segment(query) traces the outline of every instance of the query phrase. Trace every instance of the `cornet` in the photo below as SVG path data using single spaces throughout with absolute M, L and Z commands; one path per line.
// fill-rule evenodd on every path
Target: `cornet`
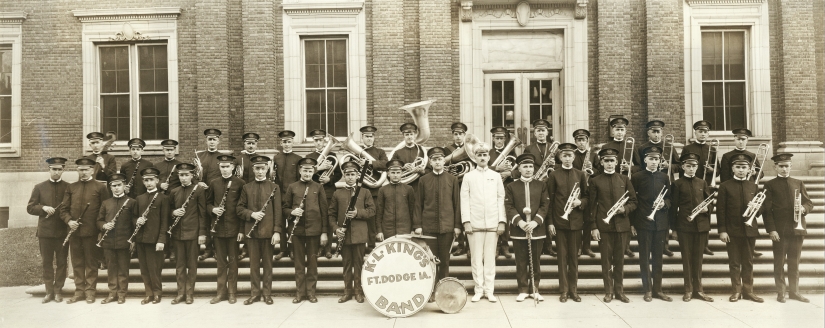
M 766 143 L 761 143 L 758 148 L 751 165 L 751 169 L 746 177 L 746 180 L 749 180 L 754 173 L 756 176 L 756 180 L 755 182 L 758 186 L 758 183 L 761 177 L 763 168 L 766 161 L 768 157 L 768 153 L 770 149 L 770 145 Z M 756 171 L 756 165 L 759 161 L 759 167 Z
M 632 164 L 633 166 L 632 160 L 634 149 L 635 143 L 635 139 L 631 137 L 627 137 L 625 140 L 622 155 L 623 153 L 619 171 L 621 171 L 621 166 L 627 165 L 627 171 L 628 178 L 631 178 L 632 173 L 631 172 Z
M 649 220 L 653 221 L 655 215 L 658 210 L 658 207 L 662 206 L 664 203 L 664 197 L 666 193 L 666 186 L 663 186 L 660 192 L 657 197 L 654 201 L 652 205 L 652 209 L 651 214 L 646 218 Z
M 574 207 L 573 204 L 574 200 L 578 199 L 578 198 L 580 194 L 580 189 L 578 186 L 578 182 L 576 182 L 566 203 L 564 208 L 564 212 L 562 216 L 561 217 L 562 219 L 567 220 L 569 215 L 572 211 Z
M 618 210 L 623 207 L 625 203 L 629 200 L 629 196 L 628 195 L 629 191 L 626 191 L 618 201 L 607 211 L 606 216 L 603 220 L 608 225 L 612 217 L 616 214 L 617 214 Z
M 802 196 L 798 189 L 795 189 L 794 194 L 795 194 L 794 201 L 794 220 L 797 224 L 794 230 L 804 230 L 802 219 L 802 213 L 803 209 L 802 204 Z
M 743 215 L 743 217 L 748 217 L 749 219 L 744 224 L 750 227 L 753 226 L 753 222 L 755 219 L 766 197 L 765 190 L 756 194 L 751 202 L 750 202 Z
M 705 175 L 708 171 L 712 171 L 712 177 L 710 187 L 716 187 L 716 174 L 718 163 L 717 157 L 718 153 L 719 139 L 712 139 L 709 143 L 709 147 L 708 156 L 705 165 Z M 713 165 L 710 164 L 711 160 L 713 160 Z

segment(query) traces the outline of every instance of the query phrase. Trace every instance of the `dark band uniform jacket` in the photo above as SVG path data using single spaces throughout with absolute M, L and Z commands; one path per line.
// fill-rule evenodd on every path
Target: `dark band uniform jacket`
M 203 169 L 203 173 L 200 178 L 203 182 L 207 183 L 213 179 L 221 177 L 219 166 L 218 156 L 226 154 L 232 154 L 231 151 L 224 152 L 216 150 L 214 152 L 206 150 L 207 151 L 202 151 L 196 152 L 196 156 L 198 157 L 201 162 Z
M 733 179 L 734 175 L 732 170 L 731 161 L 735 156 L 742 154 L 746 154 L 752 159 L 756 157 L 754 153 L 747 150 L 740 150 L 735 148 L 723 155 L 719 164 L 719 172 L 720 182 L 724 182 Z M 757 159 L 756 163 L 756 167 L 759 167 L 761 163 Z M 751 176 L 751 181 L 755 181 L 755 176 Z
M 618 141 L 610 137 L 610 141 L 607 142 L 600 147 L 602 149 L 614 149 L 618 152 L 616 160 L 618 161 L 616 166 L 618 172 L 619 166 L 624 158 L 624 154 L 623 150 L 626 142 L 626 138 L 621 141 Z M 639 145 L 636 141 L 634 149 L 639 149 Z M 627 161 L 633 161 L 630 157 Z
M 209 228 L 208 216 L 206 209 L 205 194 L 203 188 L 198 187 L 185 209 L 185 214 L 172 231 L 172 238 L 175 240 L 196 240 L 200 236 L 205 236 Z M 194 183 L 185 187 L 181 186 L 171 191 L 169 197 L 172 211 L 181 208 L 184 203 L 189 196 L 196 185 Z M 174 216 L 170 214 L 170 220 L 169 224 L 172 225 L 174 221 Z
M 135 216 L 133 224 L 137 225 L 137 220 L 146 210 L 153 198 L 157 193 L 157 197 L 152 204 L 151 208 L 146 215 L 147 220 L 136 235 L 134 241 L 138 243 L 162 243 L 166 244 L 167 232 L 172 209 L 171 210 L 168 197 L 162 193 L 158 194 L 161 191 L 157 188 L 155 192 L 147 192 L 137 197 L 137 205 L 138 215 Z
M 714 161 L 718 156 L 718 147 L 716 158 L 708 158 L 710 148 L 710 144 L 708 142 L 700 143 L 693 141 L 688 145 L 684 146 L 678 158 L 681 158 L 683 154 L 693 153 L 699 155 L 698 167 L 695 176 L 705 180 L 707 183 L 711 183 L 711 178 L 712 170 L 706 171 L 705 165 L 710 161 L 711 167 L 713 167 Z M 721 166 L 717 165 L 717 176 L 720 172 Z M 680 167 L 679 171 L 683 173 Z
M 106 234 L 105 238 L 101 243 L 101 247 L 105 249 L 127 249 L 131 246 L 128 241 L 134 230 L 134 223 L 139 215 L 136 201 L 124 195 L 119 198 L 113 197 L 103 202 L 97 221 L 97 228 L 104 232 L 103 226 L 107 223 L 112 221 L 116 218 L 115 226 Z M 118 211 L 123 208 L 119 215 Z
M 300 236 L 319 236 L 327 231 L 328 221 L 327 213 L 328 209 L 327 199 L 324 193 L 323 187 L 318 183 L 314 181 L 305 182 L 300 180 L 288 186 L 282 200 L 283 204 L 283 212 L 282 214 L 285 219 L 292 220 L 291 212 L 300 206 L 305 191 L 308 187 L 310 189 L 306 194 L 304 213 L 300 218 L 297 225 L 294 229 L 294 234 Z
M 36 185 L 32 191 L 27 207 L 27 211 L 30 215 L 34 215 L 38 216 L 38 222 L 36 236 L 42 238 L 65 238 L 68 232 L 68 225 L 62 221 L 60 215 L 61 209 L 57 209 L 54 214 L 46 218 L 47 214 L 43 209 L 44 206 L 49 206 L 56 209 L 64 198 L 66 190 L 68 189 L 69 183 L 62 180 L 56 182 L 48 180 Z M 61 208 L 66 207 L 64 204 Z
M 632 218 L 632 222 L 637 230 L 660 231 L 667 231 L 669 227 L 668 211 L 671 203 L 670 196 L 671 190 L 667 175 L 659 171 L 651 172 L 646 169 L 643 169 L 633 174 L 631 181 L 636 194 L 637 206 Z M 667 188 L 664 198 L 664 207 L 656 212 L 652 221 L 647 218 L 651 213 L 653 204 L 663 187 Z
M 237 207 L 237 216 L 245 221 L 243 232 L 245 234 L 249 232 L 255 223 L 255 219 L 251 217 L 251 213 L 261 211 L 266 203 L 269 202 L 264 212 L 264 218 L 257 225 L 251 235 L 252 238 L 271 238 L 274 233 L 283 231 L 284 221 L 281 206 L 281 193 L 276 184 L 268 179 L 260 181 L 254 181 L 244 185 Z M 270 200 L 270 195 L 273 195 Z
M 383 233 L 384 238 L 389 238 L 398 234 L 408 234 L 418 227 L 413 222 L 421 222 L 420 219 L 415 217 L 417 215 L 415 210 L 416 196 L 412 186 L 401 183 L 394 184 L 390 183 L 379 189 L 378 195 L 376 201 L 376 217 L 375 222 L 377 232 Z
M 127 178 L 123 182 L 125 187 L 131 180 L 132 186 L 127 195 L 131 198 L 135 198 L 139 195 L 145 194 L 147 190 L 143 182 L 140 172 L 141 171 L 147 168 L 154 167 L 154 164 L 145 159 L 141 158 L 140 160 L 136 161 L 130 158 L 121 167 L 120 172 Z
M 586 150 L 582 151 L 577 148 L 574 152 L 573 168 L 583 171 L 584 167 L 583 168 L 584 162 L 590 162 L 594 171 L 594 175 L 599 173 L 598 169 L 598 152 L 600 149 L 595 147 L 591 147 L 589 155 L 588 155 Z M 556 166 L 561 167 L 560 160 L 557 160 L 558 165 Z M 584 192 L 586 188 L 581 191 Z M 587 159 L 585 156 L 589 156 Z
M 758 191 L 758 187 L 751 181 L 737 180 L 736 178 L 723 182 L 720 186 L 718 192 L 716 208 L 718 230 L 720 234 L 724 232 L 728 233 L 732 237 L 755 237 L 759 236 L 757 220 L 759 216 L 765 208 L 765 206 L 761 207 L 758 214 L 751 227 L 746 226 L 744 222 L 748 219 L 742 216 L 747 208 L 747 204 L 752 200 Z
M 375 207 L 371 193 L 365 188 L 361 188 L 355 203 L 356 215 L 350 222 L 350 227 L 346 233 L 345 245 L 360 244 L 365 244 L 368 242 L 367 229 L 367 220 L 375 216 Z M 353 189 L 347 187 L 340 188 L 334 193 L 329 206 L 328 216 L 330 225 L 334 231 L 344 226 L 346 212 L 352 195 Z
M 447 172 L 445 167 L 441 174 L 429 173 L 420 178 L 419 183 L 419 191 L 415 208 L 418 213 L 413 217 L 414 221 L 412 226 L 421 227 L 424 234 L 440 234 L 453 232 L 457 228 L 461 229 L 460 201 L 459 184 L 457 178 L 451 174 Z
M 169 160 L 164 159 L 155 163 L 154 162 L 154 167 L 159 170 L 158 180 L 159 178 L 158 188 L 160 187 L 160 183 L 168 183 L 169 185 L 167 189 L 164 193 L 167 195 L 174 189 L 181 186 L 181 184 L 176 170 L 178 165 L 183 163 L 177 159 Z M 193 176 L 193 182 L 195 179 Z
M 584 220 L 585 211 L 583 209 L 587 208 L 588 200 L 587 175 L 574 167 L 570 169 L 565 169 L 561 167 L 550 174 L 546 182 L 550 202 L 548 211 L 553 223 L 557 229 L 574 230 L 581 230 L 586 228 Z M 565 206 L 576 182 L 580 191 L 580 195 L 581 205 L 573 208 L 572 212 L 568 216 L 567 220 L 560 218 L 564 213 Z
M 235 238 L 239 232 L 245 233 L 249 231 L 240 231 L 243 224 L 236 210 L 245 182 L 233 174 L 228 179 L 221 177 L 212 180 L 206 193 L 206 211 L 209 217 L 208 224 L 209 228 L 218 217 L 212 211 L 221 204 L 227 186 L 230 181 L 232 183 L 229 189 L 224 206 L 225 211 L 215 226 L 215 233 L 211 234 L 215 237 Z
M 383 149 L 372 146 L 373 147 L 363 147 L 366 153 L 367 153 L 375 159 L 375 161 L 370 163 L 375 174 L 373 175 L 377 180 L 380 176 L 380 172 L 385 172 L 388 159 L 386 152 Z M 376 188 L 370 188 L 365 185 L 361 187 L 369 190 L 373 197 L 377 197 L 377 192 L 380 187 Z
M 280 189 L 284 194 L 289 186 L 300 179 L 298 171 L 299 170 L 297 163 L 303 158 L 293 152 L 288 153 L 280 152 L 271 158 L 276 166 L 276 170 Z
M 525 182 L 519 179 L 505 186 L 505 194 L 504 205 L 507 219 L 512 226 L 510 232 L 510 237 L 514 239 L 526 239 L 526 232 L 518 226 L 519 222 L 524 221 L 526 217 L 523 211 L 526 206 Z M 538 239 L 545 238 L 546 234 L 547 217 L 550 203 L 549 195 L 547 191 L 546 184 L 536 180 L 529 181 L 530 191 L 531 220 L 539 224 L 533 229 L 532 239 Z
M 343 176 L 338 166 L 329 169 L 334 171 L 329 175 L 330 179 L 328 183 L 323 184 L 323 188 L 328 202 L 336 190 L 335 183 L 340 180 Z M 305 156 L 305 158 L 311 158 L 317 160 L 319 164 L 325 160 L 319 158 L 321 154 L 317 151 L 313 151 Z M 318 179 L 324 171 L 317 171 L 313 176 L 312 180 L 320 183 Z M 338 156 L 334 152 L 329 152 L 329 155 L 336 157 Z M 324 221 L 326 221 L 326 216 L 324 216 Z
M 592 177 L 589 181 L 588 201 L 590 205 L 590 214 L 591 230 L 597 228 L 602 232 L 629 232 L 631 223 L 629 216 L 637 207 L 636 193 L 628 177 L 625 175 L 617 173 L 609 174 L 605 173 Z M 606 218 L 608 210 L 619 200 L 627 190 L 629 199 L 624 206 L 625 213 L 614 215 L 608 223 L 605 223 L 603 219 Z
M 801 202 L 806 214 L 813 210 L 813 204 L 802 181 L 791 177 L 777 177 L 765 183 L 766 197 L 763 206 L 763 215 L 766 231 L 769 232 L 776 231 L 780 236 L 780 241 L 782 236 L 801 235 L 806 235 L 806 216 L 804 213 L 801 219 L 803 229 L 799 230 L 795 229 L 797 222 L 794 222 L 794 190 L 797 189 L 801 192 Z
M 701 202 L 713 193 L 708 187 L 706 182 L 697 176 L 692 177 L 683 177 L 673 182 L 671 197 L 671 206 L 669 211 L 670 223 L 671 229 L 681 232 L 689 232 L 693 233 L 710 231 L 710 214 L 713 210 L 715 204 L 711 203 L 708 207 L 708 212 L 698 214 L 692 221 L 688 221 L 689 217 L 692 212 Z
M 85 181 L 78 181 L 69 185 L 62 201 L 65 205 L 60 210 L 61 219 L 66 223 L 72 220 L 77 220 L 87 203 L 90 204 L 83 216 L 78 222 L 80 225 L 72 236 L 88 237 L 97 235 L 99 231 L 96 222 L 103 202 L 110 197 L 110 192 L 106 189 L 106 185 L 93 179 Z
M 95 180 L 104 181 L 108 181 L 108 177 L 118 172 L 117 168 L 117 164 L 116 160 L 114 156 L 103 151 L 100 155 L 91 154 L 84 157 L 96 161 L 98 156 L 102 156 L 105 164 L 105 168 L 101 168 L 100 163 L 95 163 L 95 166 L 93 168 L 93 172 L 97 172 L 95 176 L 91 177 Z

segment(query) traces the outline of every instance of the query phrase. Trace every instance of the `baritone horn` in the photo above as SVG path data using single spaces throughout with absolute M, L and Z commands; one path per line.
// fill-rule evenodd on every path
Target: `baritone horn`
M 449 155 L 445 157 L 445 163 L 454 162 L 456 163 L 447 165 L 446 170 L 452 174 L 457 177 L 461 177 L 472 170 L 475 169 L 475 165 L 473 161 L 469 160 L 470 158 L 469 154 L 467 150 L 467 142 L 466 140 L 464 146 L 458 148 Z M 473 141 L 474 145 L 478 143 L 477 137 L 470 135 L 470 137 L 477 139 Z M 470 138 L 465 138 L 465 140 Z
M 411 115 L 415 125 L 418 127 L 418 134 L 414 142 L 419 150 L 423 155 L 416 158 L 411 167 L 417 167 L 426 168 L 428 161 L 425 149 L 421 145 L 429 139 L 430 135 L 430 128 L 428 116 L 429 107 L 437 100 L 431 99 L 403 106 L 398 108 L 407 112 Z M 402 171 L 401 183 L 408 184 L 416 180 L 421 174 L 406 168 Z M 395 152 L 403 148 L 406 143 L 402 140 L 391 152 L 387 157 L 392 159 Z M 388 183 L 387 179 L 384 184 Z
M 320 153 L 318 157 L 318 163 L 316 166 L 316 171 L 319 177 L 330 177 L 336 167 L 339 163 L 339 160 L 334 156 L 329 154 L 334 147 L 341 144 L 334 136 L 328 135 L 326 144 Z M 332 165 L 329 169 L 323 170 L 319 170 L 319 167 L 325 163 Z
M 354 141 L 353 133 L 350 134 L 341 146 L 341 149 L 348 151 L 350 154 L 343 155 L 340 160 L 342 164 L 349 161 L 355 161 L 363 166 L 365 161 L 369 163 L 373 163 L 377 160 Z M 374 171 L 372 167 L 368 167 L 361 182 L 369 188 L 377 188 L 383 185 L 387 180 L 387 172 L 381 172 L 376 179 L 376 171 Z
M 515 164 L 516 158 L 511 155 L 503 155 L 508 154 L 517 147 L 522 144 L 522 141 L 513 134 L 509 132 L 509 142 L 505 146 L 501 152 L 502 155 L 498 156 L 494 162 L 489 165 L 493 168 L 498 167 L 502 162 L 511 167 Z

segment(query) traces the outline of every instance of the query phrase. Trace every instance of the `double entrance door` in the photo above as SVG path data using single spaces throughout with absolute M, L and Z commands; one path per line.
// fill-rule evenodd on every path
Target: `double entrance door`
M 548 132 L 548 139 L 559 140 L 558 131 L 556 127 L 560 126 L 558 114 L 562 108 L 559 86 L 559 72 L 519 72 L 517 73 L 493 73 L 485 74 L 485 126 L 488 132 L 492 127 L 503 126 L 518 137 L 525 145 L 535 142 L 531 123 L 538 119 L 544 119 L 550 122 L 551 126 Z M 485 140 L 491 140 L 490 134 L 487 132 Z

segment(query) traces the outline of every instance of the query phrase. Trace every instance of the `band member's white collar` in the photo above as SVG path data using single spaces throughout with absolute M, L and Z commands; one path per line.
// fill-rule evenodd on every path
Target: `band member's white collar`
M 432 173 L 438 176 L 438 175 L 442 175 L 440 174 L 444 173 L 445 170 L 442 168 L 441 170 L 437 172 L 438 171 L 433 170 Z
M 413 148 L 417 146 L 418 145 L 414 143 L 411 145 L 406 145 L 405 143 L 405 147 L 408 148 Z
M 625 139 L 624 138 L 618 139 L 620 138 L 615 138 L 614 136 L 613 140 L 617 142 L 621 142 Z
M 613 174 L 615 173 L 615 169 L 610 171 L 605 170 L 603 173 L 606 174 Z
M 791 175 L 789 174 L 785 175 L 777 174 L 777 177 L 782 178 L 787 178 Z
M 658 141 L 654 141 L 650 140 L 650 143 L 655 144 L 659 144 L 663 141 L 661 139 Z
M 658 170 L 654 168 L 653 170 L 650 169 L 646 167 L 645 170 L 649 172 L 654 173 L 658 171 Z
M 292 153 L 292 150 L 288 151 L 284 150 L 283 151 L 284 154 L 288 154 Z
M 736 147 L 734 149 L 739 151 L 743 151 L 747 148 L 742 148 Z
M 222 175 L 221 177 L 225 179 L 229 179 L 232 175 L 231 172 L 229 175 L 225 176 Z
M 533 181 L 533 177 L 532 176 L 528 178 L 527 178 L 523 176 L 522 176 L 518 179 L 521 180 L 523 182 L 528 183 L 532 181 Z
M 180 185 L 184 188 L 188 188 L 187 187 L 192 185 L 192 183 L 186 185 L 182 184 Z
M 132 158 L 131 159 L 131 160 L 137 162 L 141 160 L 143 158 L 141 157 L 136 158 L 138 159 Z
M 306 183 L 308 183 L 312 180 L 311 179 L 309 180 L 305 180 L 302 178 L 299 180 Z
M 120 194 L 113 194 L 113 198 L 114 198 L 118 199 L 123 197 L 126 194 L 122 193 Z
M 80 181 L 86 182 L 92 180 L 92 177 L 91 177 L 84 179 L 80 179 Z
M 694 141 L 696 142 L 695 143 L 703 145 L 706 143 L 706 139 L 705 141 L 699 141 L 698 139 Z
M 691 176 L 685 175 L 683 176 L 686 178 L 692 178 L 696 175 L 695 174 L 693 175 L 689 175 Z
M 589 150 L 588 148 L 584 149 L 577 149 L 579 148 L 575 149 L 580 153 L 584 154 L 585 153 Z
M 96 155 L 101 155 L 101 152 L 94 152 L 91 154 Z
M 170 162 L 175 160 L 175 157 L 174 157 L 170 159 L 168 158 L 164 158 L 165 161 Z
M 260 182 L 261 182 L 266 180 L 266 177 L 260 179 L 256 177 L 255 180 L 255 181 Z
M 208 152 L 213 153 L 219 151 L 216 149 L 212 150 L 208 149 L 207 150 Z
M 58 183 L 62 181 L 62 178 L 58 179 L 59 180 L 54 180 L 50 178 L 49 180 L 52 182 L 57 183 Z
M 153 193 L 157 191 L 158 190 L 156 187 L 155 189 L 147 190 L 147 193 Z
M 569 166 L 567 166 L 563 164 L 562 167 L 562 168 L 566 170 L 573 169 L 571 168 L 573 167 L 571 163 Z
M 747 180 L 746 177 L 739 178 L 738 176 L 734 176 L 734 179 L 739 181 L 743 181 Z
M 245 150 L 243 150 L 240 152 L 244 154 L 251 155 L 256 154 L 256 151 L 249 152 L 244 149 Z

